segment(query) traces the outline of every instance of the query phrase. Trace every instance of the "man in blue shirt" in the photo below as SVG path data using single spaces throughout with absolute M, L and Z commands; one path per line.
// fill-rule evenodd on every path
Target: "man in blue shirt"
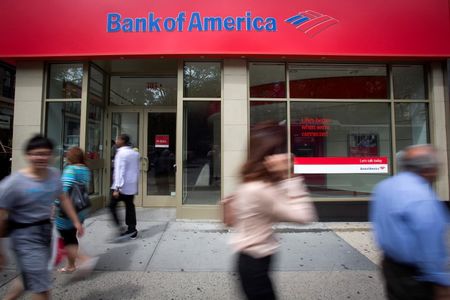
M 450 218 L 445 207 L 433 190 L 431 184 L 437 177 L 439 164 L 436 151 L 431 145 L 416 145 L 406 148 L 400 160 L 399 165 L 402 170 L 399 174 L 383 181 L 375 187 L 372 197 L 370 216 L 373 223 L 375 238 L 384 255 L 382 263 L 382 270 L 386 285 L 387 299 L 450 299 L 450 284 L 449 259 L 446 247 L 446 235 Z

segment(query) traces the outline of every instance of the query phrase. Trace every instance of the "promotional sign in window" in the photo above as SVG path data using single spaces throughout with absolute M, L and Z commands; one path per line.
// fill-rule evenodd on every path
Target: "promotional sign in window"
M 387 174 L 389 171 L 387 157 L 296 157 L 294 161 L 294 173 L 299 174 Z
M 169 148 L 169 135 L 156 135 L 155 138 L 155 148 Z

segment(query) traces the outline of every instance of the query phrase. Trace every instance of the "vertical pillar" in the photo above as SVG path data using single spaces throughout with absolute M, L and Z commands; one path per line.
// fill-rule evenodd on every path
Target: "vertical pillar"
M 23 154 L 24 143 L 33 135 L 41 132 L 43 124 L 43 105 L 44 69 L 44 63 L 41 61 L 21 61 L 17 63 L 16 76 L 16 83 L 14 107 L 13 141 L 12 166 L 12 171 L 16 171 L 26 165 Z
M 236 59 L 225 59 L 224 63 L 223 120 L 223 158 L 222 162 L 223 170 L 223 194 L 226 195 L 233 191 L 239 181 L 239 170 L 247 155 L 248 123 L 248 107 L 247 94 L 248 86 L 246 60 Z
M 431 83 L 430 85 L 431 89 L 430 96 L 431 100 L 430 109 L 430 114 L 431 140 L 438 150 L 441 162 L 441 168 L 440 175 L 436 184 L 436 191 L 443 200 L 449 200 L 449 187 L 448 156 L 447 139 L 448 137 L 446 127 L 448 115 L 446 115 L 445 102 L 446 95 L 445 94 L 444 74 L 443 72 L 441 62 L 433 62 L 431 65 Z

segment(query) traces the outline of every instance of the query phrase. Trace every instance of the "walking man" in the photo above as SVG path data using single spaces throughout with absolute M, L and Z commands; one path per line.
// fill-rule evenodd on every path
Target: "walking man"
M 113 184 L 111 188 L 113 191 L 110 205 L 110 209 L 115 223 L 120 230 L 120 224 L 117 213 L 117 206 L 120 201 L 124 201 L 126 209 L 125 218 L 125 222 L 128 227 L 127 230 L 119 233 L 119 238 L 127 238 L 136 239 L 138 231 L 136 229 L 136 214 L 134 202 L 134 197 L 138 192 L 139 168 L 139 162 L 140 158 L 139 153 L 133 150 L 130 146 L 130 137 L 126 134 L 122 134 L 117 137 L 116 142 L 117 152 L 114 161 L 114 173 Z
M 18 299 L 24 290 L 32 292 L 32 300 L 49 299 L 52 279 L 49 263 L 51 256 L 52 225 L 51 220 L 53 212 L 53 206 L 55 199 L 59 199 L 63 210 L 72 222 L 80 237 L 83 233 L 83 228 L 78 218 L 72 203 L 68 196 L 64 194 L 59 171 L 49 166 L 53 150 L 53 145 L 51 141 L 40 135 L 36 135 L 27 142 L 25 149 L 25 154 L 28 162 L 28 166 L 4 179 L 0 184 L 0 232 L 3 237 L 8 229 L 13 251 L 16 257 L 17 265 L 21 272 L 22 281 L 16 279 L 4 299 Z M 3 251 L 0 246 L 0 263 L 4 264 Z
M 446 239 L 449 219 L 449 215 L 445 207 L 433 190 L 431 184 L 437 178 L 439 165 L 436 150 L 430 145 L 417 145 L 406 148 L 399 163 L 402 170 L 399 174 L 383 181 L 375 187 L 371 207 L 371 219 L 374 228 L 375 238 L 383 253 L 382 272 L 385 280 L 387 299 L 405 300 L 422 299 L 450 299 L 450 272 L 448 268 L 449 258 L 446 247 Z

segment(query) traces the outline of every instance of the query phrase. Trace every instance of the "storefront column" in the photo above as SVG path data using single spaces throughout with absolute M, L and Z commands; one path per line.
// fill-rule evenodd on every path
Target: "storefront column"
M 43 116 L 42 115 L 42 105 L 44 81 L 44 63 L 41 61 L 17 61 L 16 78 L 15 103 L 14 110 L 13 137 L 12 171 L 18 170 L 26 165 L 23 154 L 24 143 L 33 135 L 41 132 Z
M 234 191 L 239 181 L 239 171 L 240 167 L 245 160 L 247 155 L 248 119 L 247 82 L 247 69 L 245 60 L 232 59 L 224 60 L 224 84 L 223 103 L 224 107 L 223 112 L 223 159 L 222 163 L 223 169 L 223 195 L 227 195 Z
M 430 107 L 430 124 L 432 136 L 432 142 L 437 148 L 439 152 L 439 157 L 441 161 L 441 167 L 439 179 L 436 183 L 436 189 L 440 197 L 444 200 L 449 200 L 449 186 L 448 159 L 447 136 L 446 125 L 447 121 L 445 111 L 445 93 L 444 76 L 441 62 L 435 62 L 431 64 L 431 91 L 430 95 L 432 101 Z

